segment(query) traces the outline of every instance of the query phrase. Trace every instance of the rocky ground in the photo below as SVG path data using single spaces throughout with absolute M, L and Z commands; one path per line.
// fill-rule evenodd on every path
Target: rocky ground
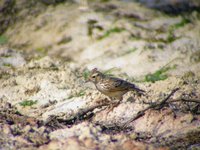
M 82 1 L 55 3 L 48 4 L 45 0 L 41 2 L 18 0 L 20 1 L 2 1 L 0 7 L 1 22 L 0 51 L 0 149 L 64 149 L 117 149 L 200 149 L 200 21 L 200 15 L 198 11 L 193 11 L 176 15 L 167 14 L 160 11 L 147 8 L 139 3 L 124 1 L 109 1 L 105 2 L 97 1 L 90 2 Z M 112 74 L 134 83 L 146 91 L 146 96 L 139 96 L 132 92 L 127 93 L 119 106 L 108 113 L 109 99 L 97 91 L 93 85 L 85 82 L 90 70 L 95 67 L 108 74 Z

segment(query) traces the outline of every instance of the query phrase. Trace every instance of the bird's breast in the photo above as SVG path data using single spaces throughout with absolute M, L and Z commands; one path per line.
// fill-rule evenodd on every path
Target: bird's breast
M 104 93 L 105 92 L 109 92 L 108 86 L 102 83 L 98 83 L 97 82 L 96 87 L 100 92 Z

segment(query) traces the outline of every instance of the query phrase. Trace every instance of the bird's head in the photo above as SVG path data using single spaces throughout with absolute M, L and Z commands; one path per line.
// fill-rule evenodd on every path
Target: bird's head
M 103 76 L 103 75 L 100 71 L 99 72 L 97 68 L 94 68 L 91 72 L 89 76 L 88 81 L 95 83 L 99 82 L 102 78 Z

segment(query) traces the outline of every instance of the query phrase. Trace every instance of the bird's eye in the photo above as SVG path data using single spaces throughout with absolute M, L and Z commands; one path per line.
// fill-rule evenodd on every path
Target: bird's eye
M 96 73 L 92 75 L 92 78 L 95 78 L 100 75 Z

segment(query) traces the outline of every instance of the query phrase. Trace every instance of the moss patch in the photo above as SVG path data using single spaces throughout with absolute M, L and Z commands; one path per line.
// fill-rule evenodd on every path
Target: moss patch
M 19 104 L 24 107 L 29 106 L 31 106 L 37 103 L 37 100 L 33 101 L 35 100 L 25 100 L 19 103 Z
M 8 42 L 8 38 L 6 36 L 2 35 L 0 35 L 0 45 L 6 44 Z
M 150 82 L 155 83 L 155 82 L 160 80 L 164 80 L 168 78 L 168 74 L 167 76 L 166 72 L 172 69 L 175 69 L 176 68 L 175 64 L 173 67 L 168 66 L 169 62 L 168 64 L 158 70 L 153 73 L 152 73 L 145 75 L 145 77 L 144 81 L 146 82 Z
M 105 38 L 109 36 L 114 33 L 119 33 L 123 31 L 125 31 L 125 29 L 123 28 L 116 27 L 112 28 L 108 30 L 100 37 L 99 38 L 100 40 Z

